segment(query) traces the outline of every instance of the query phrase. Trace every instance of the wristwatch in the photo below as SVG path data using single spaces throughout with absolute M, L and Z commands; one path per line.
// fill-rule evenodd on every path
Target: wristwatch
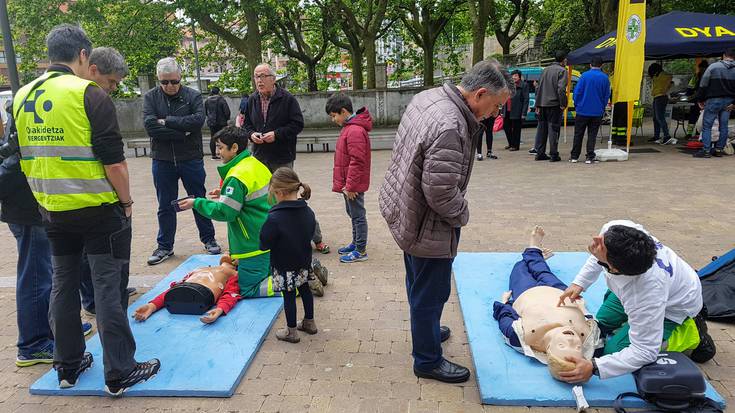
M 592 358 L 591 361 L 593 367 L 592 374 L 599 377 L 600 376 L 599 371 L 595 358 Z

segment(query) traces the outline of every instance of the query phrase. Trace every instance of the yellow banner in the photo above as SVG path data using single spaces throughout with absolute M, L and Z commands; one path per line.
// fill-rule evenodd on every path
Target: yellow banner
M 645 17 L 646 5 L 645 0 L 620 0 L 617 29 L 615 67 L 612 87 L 613 93 L 613 102 L 626 102 L 638 100 L 640 96 L 640 90 L 645 56 Z

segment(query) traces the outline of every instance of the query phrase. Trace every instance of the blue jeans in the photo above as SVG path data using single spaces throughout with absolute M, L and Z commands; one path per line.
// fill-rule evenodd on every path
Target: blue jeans
M 344 195 L 347 215 L 351 218 L 352 232 L 352 242 L 360 253 L 364 253 L 366 250 L 368 231 L 368 227 L 366 217 L 366 212 L 364 204 L 364 193 L 358 193 L 354 200 L 350 200 Z
M 158 247 L 169 251 L 173 250 L 176 227 L 176 213 L 171 203 L 178 198 L 179 180 L 180 178 L 188 195 L 202 198 L 206 196 L 206 190 L 205 186 L 206 174 L 203 159 L 173 162 L 157 160 L 152 160 L 152 175 L 159 205 L 157 213 L 158 217 L 159 229 L 157 239 Z M 195 211 L 193 211 L 196 225 L 198 229 L 201 242 L 206 243 L 215 239 L 215 231 L 212 222 Z
M 8 224 L 11 231 L 16 239 L 18 251 L 16 298 L 18 332 L 18 354 L 25 356 L 44 350 L 52 350 L 54 342 L 48 319 L 52 279 L 52 270 L 50 245 L 44 227 L 26 225 Z
M 665 116 L 666 107 L 668 104 L 668 96 L 662 95 L 654 98 L 653 103 L 653 114 L 654 132 L 654 136 L 657 140 L 663 131 L 664 140 L 668 140 L 670 137 L 668 126 Z
M 724 109 L 733 102 L 733 98 L 725 97 L 707 99 L 704 110 L 701 136 L 703 145 L 703 151 L 709 152 L 711 148 L 711 131 L 714 124 L 714 120 L 718 118 L 720 137 L 715 147 L 721 151 L 726 145 L 728 136 L 728 124 L 730 112 Z

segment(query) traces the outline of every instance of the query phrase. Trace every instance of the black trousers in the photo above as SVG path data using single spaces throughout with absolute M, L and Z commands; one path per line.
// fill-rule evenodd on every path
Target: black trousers
M 287 321 L 287 326 L 294 329 L 297 325 L 296 293 L 295 290 L 293 291 L 283 291 L 284 305 L 284 309 Z M 313 320 L 314 316 L 313 295 L 307 283 L 305 283 L 298 287 L 298 292 L 301 297 L 305 313 L 304 318 Z
M 588 135 L 586 147 L 586 159 L 591 160 L 595 158 L 595 143 L 601 122 L 601 117 L 591 117 L 577 114 L 575 118 L 574 135 L 573 145 L 571 153 L 571 159 L 578 159 L 581 153 L 582 143 L 586 129 Z
M 510 148 L 514 148 L 518 149 L 520 145 L 521 134 L 523 119 L 510 119 L 506 118 L 504 121 L 504 131 Z
M 553 107 L 540 107 L 539 109 L 536 141 L 535 148 L 539 156 L 546 153 L 547 140 L 549 144 L 549 155 L 553 158 L 558 156 L 558 145 L 562 115 L 562 109 L 558 106 Z
M 215 135 L 227 125 L 218 125 L 216 126 L 211 126 L 210 128 L 211 136 L 209 144 L 212 158 L 213 157 L 217 156 L 216 153 L 216 141 L 214 138 Z
M 487 151 L 492 153 L 493 141 L 494 137 L 493 136 L 493 127 L 495 119 L 494 117 L 480 121 L 485 127 L 485 132 L 484 134 L 486 138 Z M 482 136 L 480 136 L 479 141 L 477 147 L 477 153 L 482 155 Z
M 55 340 L 54 367 L 58 369 L 78 369 L 86 346 L 82 330 L 80 315 L 81 306 L 79 293 L 81 281 L 80 269 L 83 252 L 86 252 L 90 267 L 95 300 L 97 326 L 102 344 L 105 381 L 121 379 L 126 376 L 134 369 L 136 344 L 129 325 L 129 321 L 126 313 L 128 274 L 121 271 L 124 265 L 129 262 L 132 237 L 131 219 L 127 218 L 119 205 L 107 205 L 88 209 L 89 213 L 83 219 L 67 220 L 55 220 L 45 223 L 52 253 L 53 275 L 49 314 L 49 320 Z

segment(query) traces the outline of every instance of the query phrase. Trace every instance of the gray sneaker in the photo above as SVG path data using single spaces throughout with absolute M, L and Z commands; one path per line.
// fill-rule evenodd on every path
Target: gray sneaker
M 158 247 L 148 259 L 147 262 L 148 265 L 156 265 L 166 260 L 174 254 L 172 250 L 165 250 Z
M 218 244 L 216 240 L 213 239 L 205 244 L 205 249 L 209 255 L 216 255 L 221 254 L 221 248 Z

